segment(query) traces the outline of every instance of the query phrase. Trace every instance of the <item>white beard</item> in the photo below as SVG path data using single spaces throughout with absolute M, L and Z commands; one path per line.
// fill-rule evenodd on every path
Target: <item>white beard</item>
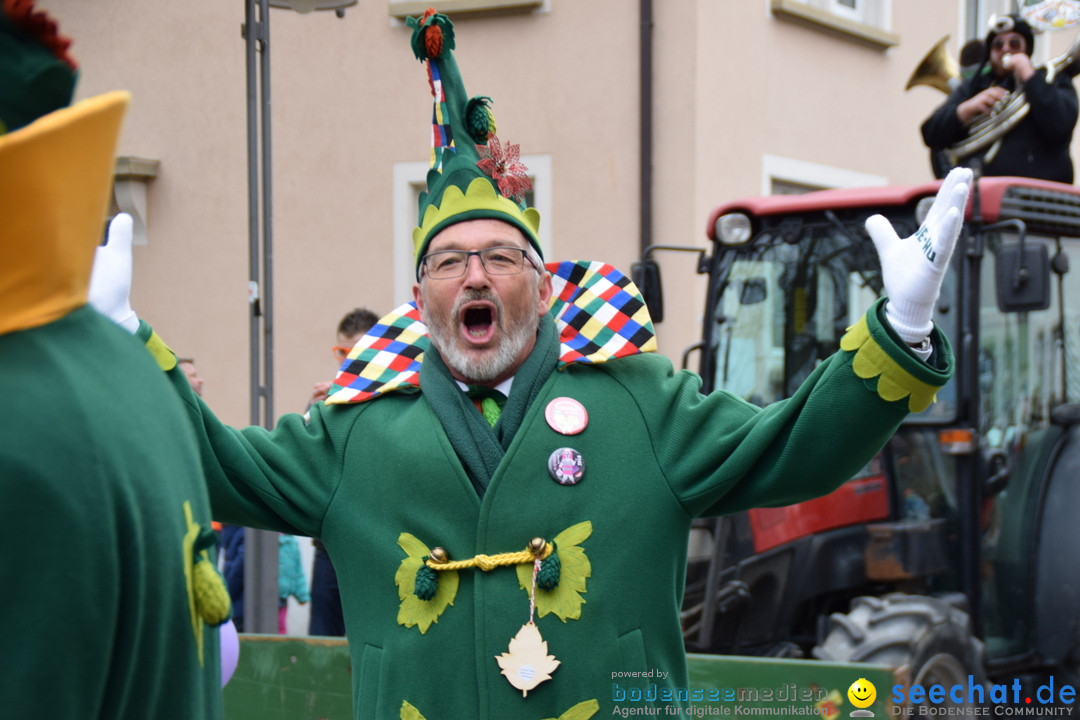
M 538 319 L 534 316 L 521 318 L 509 318 L 505 316 L 503 305 L 497 296 L 488 292 L 472 292 L 464 295 L 459 299 L 449 317 L 438 317 L 425 312 L 423 317 L 431 339 L 447 366 L 469 381 L 488 382 L 500 377 L 510 369 L 530 340 L 536 337 Z M 504 338 L 497 346 L 494 353 L 476 358 L 459 345 L 458 326 L 452 319 L 459 317 L 461 307 L 464 303 L 482 299 L 491 301 L 497 308 L 496 329 L 501 332 L 505 331 Z M 538 291 L 535 296 L 538 303 L 539 299 Z

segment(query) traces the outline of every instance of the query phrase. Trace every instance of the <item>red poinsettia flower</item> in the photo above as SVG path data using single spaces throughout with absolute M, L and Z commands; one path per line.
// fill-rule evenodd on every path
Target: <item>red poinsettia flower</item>
M 526 191 L 532 189 L 532 182 L 527 173 L 527 167 L 520 162 L 520 145 L 508 143 L 504 150 L 497 136 L 492 135 L 487 145 L 477 145 L 476 148 L 481 158 L 476 165 L 495 181 L 501 195 L 513 199 L 519 203 L 523 202 Z

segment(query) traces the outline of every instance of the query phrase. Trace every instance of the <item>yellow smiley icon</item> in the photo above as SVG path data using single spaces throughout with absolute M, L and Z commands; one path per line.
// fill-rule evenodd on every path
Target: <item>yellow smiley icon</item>
M 866 708 L 873 704 L 876 698 L 876 688 L 872 683 L 864 678 L 860 678 L 849 687 L 847 695 L 850 702 L 856 707 L 862 709 Z

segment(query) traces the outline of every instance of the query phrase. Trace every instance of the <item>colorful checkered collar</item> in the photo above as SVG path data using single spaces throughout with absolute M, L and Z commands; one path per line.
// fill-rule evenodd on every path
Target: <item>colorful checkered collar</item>
M 611 265 L 597 262 L 564 262 L 545 265 L 553 279 L 553 300 L 549 311 L 554 318 L 560 339 L 559 368 L 572 363 L 599 363 L 627 356 L 656 350 L 655 333 L 643 299 L 632 281 Z M 392 391 L 418 388 L 423 354 L 429 344 L 427 330 L 414 303 L 410 302 L 401 306 L 382 318 L 355 345 L 333 381 L 327 404 L 361 403 Z

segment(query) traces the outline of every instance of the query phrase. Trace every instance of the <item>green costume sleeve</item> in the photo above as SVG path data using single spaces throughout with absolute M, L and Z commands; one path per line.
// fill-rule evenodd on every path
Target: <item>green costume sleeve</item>
M 341 423 L 336 423 L 337 433 L 325 422 L 324 405 L 312 407 L 309 420 L 298 414 L 285 414 L 272 431 L 256 426 L 239 430 L 222 423 L 192 390 L 170 351 L 144 321 L 137 333 L 162 367 L 179 395 L 191 420 L 197 438 L 215 520 L 298 535 L 317 537 L 321 536 L 321 522 L 342 474 L 341 457 L 349 429 Z
M 881 300 L 843 339 L 842 349 L 820 365 L 792 397 L 760 409 L 724 391 L 703 397 L 697 375 L 668 372 L 659 384 L 654 381 L 642 397 L 644 419 L 656 444 L 657 461 L 674 494 L 692 516 L 725 514 L 760 506 L 782 506 L 826 494 L 854 475 L 880 449 L 912 409 L 922 409 L 952 374 L 952 354 L 946 338 L 935 329 L 933 364 L 921 363 L 894 335 L 883 320 Z M 648 383 L 629 381 L 627 386 L 638 388 Z

